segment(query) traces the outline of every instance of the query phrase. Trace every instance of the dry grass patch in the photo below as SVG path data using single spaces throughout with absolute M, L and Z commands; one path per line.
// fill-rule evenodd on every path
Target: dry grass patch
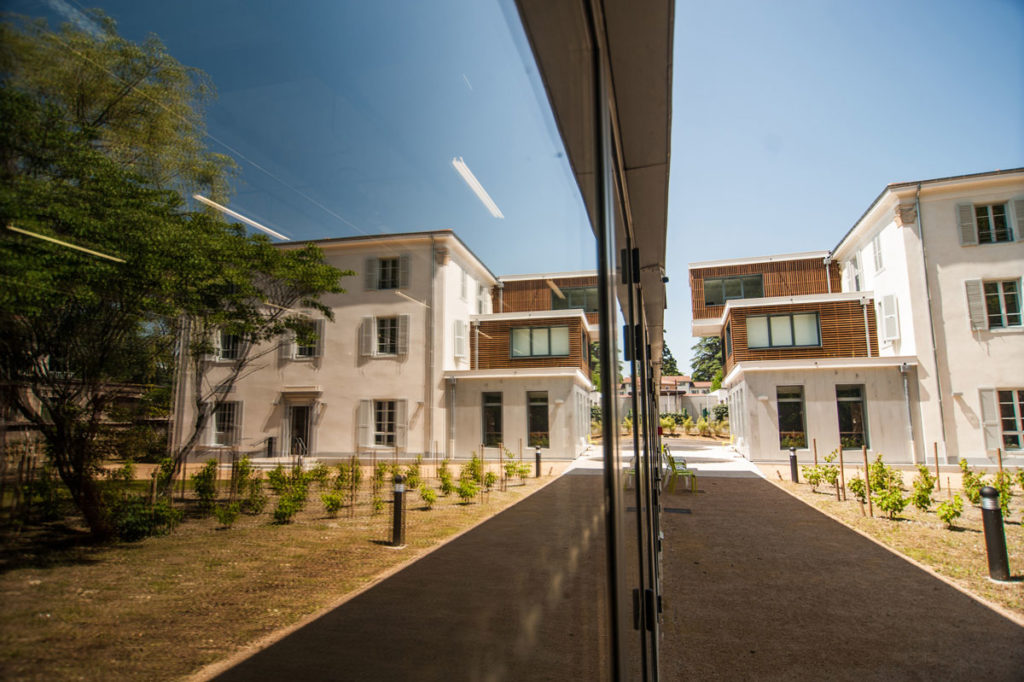
M 215 518 L 189 519 L 170 535 L 128 544 L 89 546 L 82 531 L 57 526 L 5 536 L 0 563 L 0 677 L 7 679 L 173 679 L 234 653 L 250 643 L 341 600 L 385 572 L 416 557 L 518 501 L 551 480 L 548 476 L 488 494 L 486 503 L 459 504 L 457 496 L 441 497 L 432 511 L 425 511 L 416 492 L 407 496 L 407 548 L 398 550 L 386 546 L 391 526 L 391 506 L 374 516 L 365 502 L 351 518 L 347 508 L 336 518 L 327 518 L 317 492 L 311 493 L 308 508 L 287 525 L 273 525 L 268 514 L 240 517 L 231 529 L 219 529 Z
M 811 505 L 851 527 L 868 535 L 890 548 L 927 566 L 973 594 L 1003 607 L 1024 620 L 1024 539 L 1024 528 L 1021 524 L 1024 497 L 1015 494 L 1010 509 L 1010 520 L 1004 522 L 1011 575 L 1018 581 L 1004 585 L 990 581 L 980 509 L 965 499 L 963 515 L 954 522 L 954 529 L 950 530 L 935 514 L 934 505 L 949 499 L 944 480 L 943 492 L 934 494 L 932 508 L 925 513 L 909 505 L 894 522 L 880 517 L 877 508 L 875 518 L 868 518 L 851 492 L 846 502 L 837 502 L 832 488 L 812 493 L 810 485 L 778 480 L 773 467 L 765 471 L 769 480 Z

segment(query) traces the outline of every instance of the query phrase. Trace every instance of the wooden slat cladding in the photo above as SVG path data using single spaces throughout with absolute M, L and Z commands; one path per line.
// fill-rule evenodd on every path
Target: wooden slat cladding
M 519 320 L 485 321 L 480 324 L 479 347 L 479 357 L 476 353 L 477 334 L 470 328 L 470 354 L 471 366 L 480 369 L 518 369 L 562 367 L 579 368 L 589 377 L 589 346 L 591 339 L 580 319 L 576 317 L 539 320 Z M 511 358 L 511 332 L 512 328 L 537 327 L 555 327 L 558 326 L 569 326 L 569 334 L 570 356 L 546 357 Z
M 499 308 L 499 296 L 497 288 L 492 289 L 492 309 L 496 312 L 520 312 L 543 311 L 552 309 L 552 291 L 547 282 L 548 277 L 539 279 L 510 281 L 504 283 L 502 302 L 503 307 Z M 597 287 L 597 280 L 596 276 L 561 278 L 550 278 L 559 288 L 588 287 Z M 598 320 L 598 313 L 587 313 L 588 322 L 595 325 Z
M 732 354 L 726 348 L 726 374 L 738 362 L 759 360 L 867 357 L 867 344 L 865 338 L 864 311 L 859 301 L 837 301 L 825 303 L 791 304 L 784 305 L 740 308 L 732 310 L 726 321 L 731 330 L 732 342 Z M 748 349 L 747 342 L 746 318 L 750 316 L 794 313 L 819 312 L 821 347 L 789 347 Z M 868 307 L 868 336 L 871 341 L 871 356 L 877 356 L 878 352 L 875 311 L 872 303 Z
M 706 306 L 704 302 L 704 280 L 711 278 L 757 274 L 763 274 L 763 289 L 765 297 L 824 293 L 828 293 L 828 282 L 822 258 L 796 260 L 763 262 L 740 265 L 691 269 L 689 274 L 692 300 L 693 320 L 721 317 L 725 305 Z M 841 288 L 839 264 L 833 261 L 830 265 L 832 292 L 839 292 Z

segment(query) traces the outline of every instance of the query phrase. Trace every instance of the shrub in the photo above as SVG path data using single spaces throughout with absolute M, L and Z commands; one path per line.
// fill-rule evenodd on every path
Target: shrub
M 343 498 L 341 494 L 336 492 L 321 493 L 321 498 L 326 512 L 329 516 L 333 517 L 337 516 L 343 504 Z
M 376 514 L 384 510 L 385 506 L 385 503 L 382 497 L 378 494 L 374 494 L 372 501 L 372 510 L 374 514 Z
M 622 432 L 626 434 L 631 433 L 633 428 L 633 422 L 631 417 L 627 416 L 622 420 L 621 424 Z
M 720 421 L 725 420 L 728 416 L 729 412 L 728 408 L 728 404 L 724 403 L 720 403 L 722 404 L 715 405 L 712 410 L 712 413 L 716 421 Z
M 812 487 L 813 492 L 822 479 L 822 474 L 820 466 L 806 465 L 802 465 L 801 468 L 802 474 L 807 483 L 809 483 Z
M 475 479 L 468 477 L 462 477 L 456 491 L 458 495 L 464 503 L 468 503 L 478 494 L 479 490 Z
M 903 497 L 901 490 L 897 487 L 891 487 L 872 496 L 876 507 L 887 513 L 889 519 L 895 519 L 898 514 L 903 511 L 911 499 Z
M 108 509 L 111 521 L 119 538 L 126 541 L 137 541 L 149 536 L 169 533 L 180 522 L 183 515 L 181 511 L 171 507 L 169 502 L 163 498 L 159 500 L 150 508 L 145 498 L 137 495 L 128 495 L 116 498 L 109 503 Z
M 913 482 L 913 492 L 910 499 L 913 505 L 921 511 L 927 511 L 932 503 L 931 495 L 933 491 L 935 483 L 935 478 L 930 473 L 927 466 L 923 464 L 917 464 L 919 474 Z
M 63 488 L 56 470 L 48 464 L 41 468 L 33 481 L 27 487 L 27 492 L 31 499 L 37 499 L 43 520 L 55 520 L 60 518 L 62 514 L 61 505 L 62 498 L 61 493 Z
M 374 494 L 377 494 L 383 486 L 392 467 L 386 462 L 378 462 L 373 473 L 372 486 Z
M 683 428 L 686 434 L 691 435 L 695 428 L 695 424 L 691 417 L 684 411 L 684 415 Z
M 415 463 L 408 467 L 406 484 L 408 490 L 419 489 L 421 482 L 421 473 L 422 455 L 417 455 L 416 458 Z
M 267 482 L 270 488 L 275 494 L 280 495 L 284 494 L 288 486 L 289 481 L 289 477 L 285 468 L 281 463 L 276 468 L 267 473 Z
M 421 498 L 428 509 L 431 509 L 437 500 L 437 495 L 436 491 L 425 483 L 423 483 L 419 489 Z
M 959 464 L 962 474 L 962 481 L 963 489 L 965 494 L 972 504 L 980 504 L 980 489 L 985 485 L 984 476 L 984 472 L 980 475 L 975 473 L 965 460 L 961 459 Z
M 707 420 L 703 416 L 697 421 L 696 428 L 698 433 L 702 436 L 709 436 L 711 432 L 711 428 Z
M 517 476 L 519 468 L 519 462 L 511 451 L 506 451 L 506 456 L 507 458 L 504 463 L 504 470 L 506 479 L 511 479 Z
M 483 464 L 482 459 L 473 452 L 470 461 L 463 465 L 460 475 L 460 480 L 469 477 L 479 483 L 483 481 Z
M 318 462 L 318 464 L 305 474 L 310 482 L 316 482 L 321 490 L 327 486 L 330 476 L 330 470 L 327 465 L 322 462 Z
M 336 491 L 349 491 L 351 484 L 351 476 L 352 470 L 348 463 L 343 462 L 336 465 L 337 471 L 333 482 L 333 486 Z
M 963 509 L 963 500 L 958 493 L 950 502 L 943 502 L 938 505 L 936 511 L 939 518 L 946 524 L 948 528 L 952 529 L 954 521 L 961 516 Z
M 263 482 L 258 472 L 254 471 L 250 477 L 249 481 L 247 494 L 243 502 L 243 507 L 246 513 L 256 515 L 261 513 L 265 507 L 268 500 L 268 496 L 263 489 Z
M 819 467 L 822 481 L 832 486 L 838 494 L 839 491 L 839 481 L 840 477 L 839 466 L 834 463 L 838 455 L 837 449 L 824 457 L 824 463 Z
M 875 461 L 869 465 L 868 478 L 870 488 L 872 492 L 881 492 L 889 490 L 893 488 L 902 489 L 903 484 L 902 473 L 896 470 L 884 463 L 882 454 L 879 453 L 876 457 Z
M 602 409 L 599 404 L 591 405 L 591 422 L 593 423 L 602 424 Z
M 1017 483 L 1020 488 L 1024 491 L 1024 470 L 1018 467 L 1015 474 Z
M 998 490 L 999 494 L 998 499 L 1002 514 L 1003 519 L 1008 519 L 1010 512 L 1010 503 L 1012 496 L 1012 476 L 1007 472 L 1003 471 L 996 474 L 993 486 Z
M 862 504 L 867 502 L 867 494 L 866 485 L 864 479 L 857 475 L 848 482 L 848 488 L 859 500 Z
M 198 498 L 200 511 L 205 514 L 212 513 L 217 492 L 216 488 L 217 466 L 217 460 L 210 459 L 200 471 L 191 476 L 194 490 Z
M 278 524 L 285 524 L 290 523 L 295 514 L 299 512 L 304 506 L 304 500 L 301 500 L 293 494 L 284 494 L 279 498 L 273 513 L 274 522 Z
M 662 415 L 660 418 L 660 425 L 664 433 L 674 432 L 676 424 L 674 419 L 669 415 Z
M 452 475 L 447 465 L 448 460 L 444 459 L 438 473 L 439 474 L 441 494 L 444 496 L 448 496 L 455 491 L 455 487 Z
M 488 491 L 497 483 L 498 477 L 496 473 L 491 471 L 487 471 L 484 477 L 484 486 Z
M 521 481 L 523 481 L 530 476 L 534 469 L 534 466 L 528 463 L 519 463 L 517 474 Z
M 230 528 L 237 519 L 241 506 L 239 502 L 232 502 L 225 505 L 217 505 L 214 509 L 214 514 L 222 527 Z

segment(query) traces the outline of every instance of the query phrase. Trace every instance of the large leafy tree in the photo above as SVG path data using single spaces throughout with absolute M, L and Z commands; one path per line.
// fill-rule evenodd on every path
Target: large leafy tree
M 712 381 L 716 373 L 722 369 L 722 345 L 720 337 L 703 337 L 691 348 L 695 353 L 691 361 L 692 375 L 693 381 Z
M 323 293 L 341 292 L 341 272 L 325 263 L 316 247 L 283 250 L 207 213 L 189 211 L 180 192 L 225 190 L 229 162 L 203 150 L 195 92 L 186 82 L 198 75 L 175 62 L 152 37 L 141 49 L 117 37 L 110 22 L 104 21 L 105 31 L 98 37 L 68 27 L 52 35 L 41 25 L 3 26 L 3 81 L 0 86 L 0 223 L 62 242 L 57 244 L 3 229 L 0 244 L 0 387 L 3 401 L 35 425 L 47 443 L 49 455 L 94 535 L 107 538 L 114 529 L 95 477 L 110 440 L 109 412 L 124 396 L 138 396 L 138 384 L 170 377 L 173 361 L 200 357 L 214 329 L 227 328 L 242 337 L 245 351 L 237 370 L 215 387 L 222 393 L 260 354 L 256 347 L 287 331 L 310 334 L 297 305 L 332 316 L 318 300 Z M 164 105 L 177 99 L 171 119 L 149 105 L 154 99 Z M 199 411 L 190 429 L 201 433 L 210 410 Z M 188 360 L 203 387 L 204 364 Z M 174 455 L 179 463 L 194 443 L 194 437 Z
M 667 344 L 666 343 L 663 347 L 661 371 L 663 376 L 679 376 L 681 374 L 678 368 L 677 362 Z

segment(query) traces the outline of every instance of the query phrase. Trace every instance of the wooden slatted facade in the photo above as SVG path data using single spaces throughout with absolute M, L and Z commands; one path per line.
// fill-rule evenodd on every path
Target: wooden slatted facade
M 759 262 L 739 265 L 701 268 L 692 268 L 689 273 L 692 303 L 693 320 L 719 318 L 724 310 L 724 305 L 705 305 L 704 280 L 711 278 L 758 274 L 763 276 L 763 297 L 828 293 L 829 287 L 825 267 L 821 258 Z M 832 292 L 839 292 L 841 288 L 839 264 L 833 261 L 830 265 Z
M 525 280 L 504 281 L 503 293 L 499 295 L 497 287 L 492 290 L 492 311 L 497 312 L 522 312 L 551 310 L 553 292 L 546 282 L 549 278 L 560 288 L 597 287 L 597 275 L 580 277 L 544 278 Z M 598 312 L 587 313 L 588 323 L 598 324 Z
M 723 343 L 726 359 L 725 374 L 729 372 L 735 364 L 746 361 L 765 360 L 864 357 L 868 355 L 865 334 L 864 309 L 858 300 L 820 303 L 792 304 L 738 308 L 731 310 L 725 322 L 731 333 L 731 352 L 728 344 Z M 758 315 L 796 313 L 817 312 L 819 317 L 821 345 L 812 347 L 747 348 L 746 318 Z M 867 338 L 871 340 L 871 356 L 878 356 L 878 350 L 874 304 L 867 305 L 868 320 Z
M 589 345 L 592 339 L 581 319 L 576 315 L 566 318 L 550 318 L 534 320 L 510 320 L 484 321 L 480 323 L 479 348 L 479 355 L 477 355 L 477 335 L 473 329 L 470 330 L 470 356 L 471 366 L 475 369 L 520 369 L 562 367 L 579 368 L 586 376 L 590 376 L 589 361 Z M 570 352 L 568 356 L 511 358 L 512 328 L 535 327 L 555 327 L 557 326 L 569 326 Z

